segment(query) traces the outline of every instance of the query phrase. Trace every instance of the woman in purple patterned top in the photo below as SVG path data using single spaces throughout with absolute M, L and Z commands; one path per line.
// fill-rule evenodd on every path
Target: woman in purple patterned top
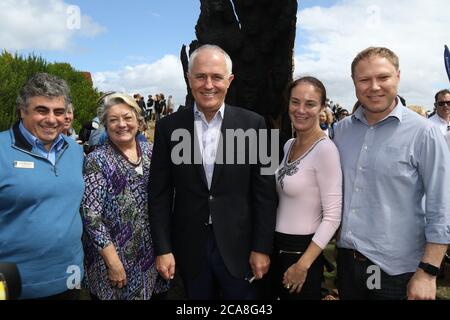
M 81 209 L 85 233 L 83 239 L 85 254 L 86 277 L 85 282 L 93 299 L 110 300 L 149 299 L 168 290 L 168 283 L 159 276 L 155 266 L 155 259 L 150 231 L 148 209 L 148 184 L 150 175 L 151 147 L 147 142 L 138 141 L 136 137 L 144 122 L 139 108 L 134 99 L 125 94 L 114 93 L 105 97 L 98 111 L 101 122 L 107 130 L 108 139 L 86 157 L 84 176 L 86 187 Z

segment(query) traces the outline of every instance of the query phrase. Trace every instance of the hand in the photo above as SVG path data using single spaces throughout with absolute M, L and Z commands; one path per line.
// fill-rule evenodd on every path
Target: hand
M 430 275 L 426 273 L 422 270 L 418 269 L 409 282 L 407 288 L 407 294 L 408 300 L 436 300 L 436 277 Z
M 303 285 L 306 280 L 308 269 L 302 266 L 298 262 L 290 266 L 284 274 L 283 280 L 283 284 L 286 289 L 288 289 L 291 294 L 295 292 L 298 293 L 301 291 Z
M 161 255 L 156 257 L 156 266 L 157 270 L 162 277 L 166 280 L 170 280 L 174 278 L 175 270 L 175 259 L 172 253 L 167 254 Z
M 111 282 L 112 287 L 116 287 L 116 286 L 120 289 L 126 286 L 127 282 L 126 273 L 122 263 L 119 259 L 115 263 L 108 267 L 108 278 Z
M 258 280 L 262 278 L 268 271 L 270 264 L 270 259 L 268 255 L 266 254 L 261 253 L 253 251 L 252 251 L 250 255 L 250 257 L 249 262 L 253 273 L 255 277 L 255 280 Z

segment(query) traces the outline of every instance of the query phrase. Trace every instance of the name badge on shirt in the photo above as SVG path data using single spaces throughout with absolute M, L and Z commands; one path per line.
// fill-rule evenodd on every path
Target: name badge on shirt
M 25 169 L 34 169 L 34 162 L 18 161 L 14 161 L 14 168 Z

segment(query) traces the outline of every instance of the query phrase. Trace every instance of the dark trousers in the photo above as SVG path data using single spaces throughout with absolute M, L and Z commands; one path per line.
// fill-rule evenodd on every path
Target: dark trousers
M 269 275 L 271 283 L 272 298 L 283 300 L 321 300 L 321 284 L 323 277 L 323 272 L 324 262 L 322 254 L 315 260 L 308 271 L 306 280 L 300 292 L 290 294 L 288 289 L 285 288 L 282 282 L 284 274 L 288 268 L 298 261 L 309 245 L 312 239 L 313 235 L 291 235 L 275 232 L 274 251 Z
M 414 273 L 407 273 L 394 276 L 391 276 L 382 271 L 377 265 L 357 251 L 354 250 L 338 248 L 337 268 L 339 296 L 341 300 L 401 300 L 407 298 L 407 285 Z
M 188 299 L 193 300 L 216 300 L 220 299 L 229 300 L 250 300 L 259 298 L 256 281 L 251 283 L 245 279 L 236 278 L 227 270 L 216 243 L 214 235 L 213 227 L 209 225 L 207 233 L 207 251 L 206 258 L 202 266 L 198 275 L 193 279 L 184 277 L 183 280 L 185 289 Z
M 71 290 L 68 290 L 59 294 L 54 295 L 41 298 L 36 299 L 38 300 L 79 300 L 80 298 L 80 296 L 81 290 L 75 289 Z

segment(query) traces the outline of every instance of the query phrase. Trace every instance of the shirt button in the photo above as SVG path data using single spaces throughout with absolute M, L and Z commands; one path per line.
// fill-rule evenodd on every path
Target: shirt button
M 352 213 L 356 213 L 356 210 L 354 209 L 352 209 Z
M 211 201 L 215 198 L 211 195 L 209 197 L 210 202 Z
M 364 150 L 368 150 L 368 146 L 364 146 Z
M 359 167 L 359 171 L 362 171 L 364 169 L 361 167 Z
M 355 191 L 358 192 L 361 190 L 359 188 L 355 188 Z

